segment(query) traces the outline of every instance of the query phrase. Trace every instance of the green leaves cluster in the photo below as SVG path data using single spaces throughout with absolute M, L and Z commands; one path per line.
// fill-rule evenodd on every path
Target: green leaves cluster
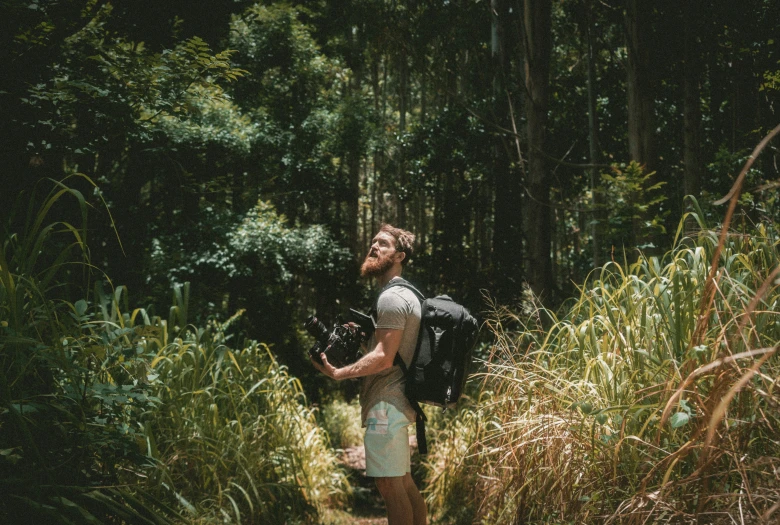
M 51 64 L 45 80 L 32 88 L 26 101 L 41 114 L 49 114 L 52 118 L 32 125 L 49 129 L 52 135 L 50 141 L 63 148 L 65 141 L 73 153 L 97 152 L 109 141 L 131 139 L 150 142 L 157 130 L 157 123 L 161 117 L 180 118 L 191 112 L 197 113 L 198 105 L 226 103 L 228 99 L 217 83 L 234 81 L 246 72 L 231 65 L 231 49 L 213 54 L 208 44 L 196 36 L 181 42 L 173 48 L 156 52 L 146 48 L 143 42 L 133 42 L 109 29 L 113 8 L 109 3 L 88 12 L 84 27 L 64 39 L 58 51 L 61 55 L 56 63 Z
M 285 217 L 279 215 L 270 203 L 261 201 L 254 209 L 247 213 L 242 222 L 228 238 L 228 245 L 233 253 L 241 257 L 255 259 L 259 264 L 259 275 L 268 276 L 270 270 L 283 281 L 288 281 L 295 275 L 319 274 L 330 275 L 345 270 L 352 257 L 349 251 L 339 245 L 325 227 L 318 225 L 299 228 L 290 228 L 286 223 Z
M 46 522 L 54 517 L 64 523 L 96 523 L 119 516 L 128 523 L 167 523 L 173 511 L 145 491 L 117 488 L 127 471 L 136 472 L 148 463 L 138 446 L 138 420 L 160 402 L 150 391 L 157 378 L 148 371 L 148 353 L 143 334 L 126 328 L 117 308 L 122 289 L 108 296 L 98 284 L 92 306 L 84 299 L 73 302 L 58 297 L 75 291 L 58 283 L 68 272 L 88 274 L 86 235 L 86 201 L 81 193 L 58 183 L 37 212 L 31 208 L 26 229 L 20 232 L 7 232 L 0 247 L 0 429 L 0 483 L 5 496 L 0 503 L 0 516 L 10 521 L 24 520 Z M 78 228 L 65 221 L 48 222 L 50 212 L 72 197 L 84 220 Z
M 662 205 L 668 198 L 661 190 L 666 183 L 665 181 L 657 181 L 656 172 L 647 172 L 635 160 L 622 167 L 614 166 L 612 173 L 601 173 L 602 184 L 596 191 L 602 192 L 607 209 L 608 227 L 605 232 L 607 242 L 619 248 L 636 245 L 636 241 L 647 240 L 654 235 L 666 233 L 665 220 L 670 210 L 663 210 Z M 641 245 L 640 249 L 654 246 Z
M 196 278 L 219 279 L 221 284 L 227 285 L 230 280 L 252 279 L 257 292 L 273 294 L 274 287 L 289 284 L 293 279 L 312 278 L 346 271 L 352 255 L 343 247 L 339 245 L 325 227 L 317 225 L 298 227 L 289 226 L 284 215 L 280 215 L 270 203 L 261 201 L 239 221 L 229 215 L 211 210 L 211 230 L 202 243 L 193 246 L 188 244 L 183 236 L 166 236 L 156 241 L 153 256 L 153 271 L 166 273 L 173 282 L 182 282 Z

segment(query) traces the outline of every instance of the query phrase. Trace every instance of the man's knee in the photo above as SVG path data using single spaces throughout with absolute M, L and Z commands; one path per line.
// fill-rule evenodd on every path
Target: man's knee
M 375 477 L 375 483 L 381 495 L 386 498 L 388 496 L 398 493 L 405 492 L 404 481 L 404 477 Z

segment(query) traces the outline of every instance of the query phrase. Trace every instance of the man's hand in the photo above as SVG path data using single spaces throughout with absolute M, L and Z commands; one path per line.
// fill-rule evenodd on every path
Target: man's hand
M 322 360 L 322 364 L 318 363 L 312 356 L 311 361 L 315 368 L 327 376 L 337 381 L 341 380 L 338 373 L 339 369 L 335 368 L 328 362 L 327 357 L 325 351 L 319 355 Z

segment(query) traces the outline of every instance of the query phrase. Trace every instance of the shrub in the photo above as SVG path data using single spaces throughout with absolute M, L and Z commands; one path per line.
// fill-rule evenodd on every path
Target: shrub
M 363 431 L 361 425 L 360 405 L 356 397 L 352 402 L 348 403 L 340 399 L 336 399 L 327 404 L 322 407 L 320 420 L 322 426 L 330 437 L 330 441 L 333 446 L 339 448 L 345 448 L 355 446 L 362 445 L 363 441 Z
M 37 212 L 32 204 L 26 226 L 20 234 L 9 228 L 0 246 L 0 494 L 0 520 L 4 523 L 94 523 L 163 524 L 184 519 L 203 522 L 284 523 L 318 523 L 327 506 L 343 500 L 350 489 L 304 397 L 299 382 L 277 363 L 265 345 L 252 342 L 230 349 L 226 332 L 238 315 L 224 323 L 210 321 L 204 328 L 187 325 L 189 285 L 175 286 L 169 320 L 149 316 L 143 309 L 129 310 L 126 288 L 94 283 L 94 300 L 82 296 L 91 286 L 78 283 L 91 277 L 86 240 L 86 201 L 81 193 L 58 183 Z M 66 221 L 47 223 L 47 215 L 66 197 L 76 199 L 79 228 Z
M 125 523 L 169 523 L 175 511 L 137 485 L 127 486 L 123 479 L 141 474 L 149 460 L 139 450 L 135 423 L 144 411 L 153 410 L 155 401 L 146 383 L 133 381 L 130 372 L 142 366 L 143 357 L 138 355 L 127 330 L 111 321 L 116 312 L 96 286 L 96 301 L 92 306 L 83 298 L 70 303 L 65 297 L 84 294 L 83 276 L 90 276 L 86 232 L 87 206 L 83 194 L 58 182 L 37 209 L 32 197 L 24 226 L 16 232 L 12 213 L 0 249 L 0 493 L 0 521 L 11 523 L 98 523 L 121 520 Z M 52 209 L 66 216 L 73 211 L 80 222 L 48 221 Z M 58 208 L 69 201 L 76 203 L 75 210 Z

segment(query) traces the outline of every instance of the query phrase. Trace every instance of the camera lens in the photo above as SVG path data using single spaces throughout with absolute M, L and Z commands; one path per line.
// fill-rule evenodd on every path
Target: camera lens
M 308 318 L 304 324 L 304 327 L 309 334 L 319 341 L 323 342 L 327 342 L 329 338 L 329 332 L 326 326 L 313 315 L 308 317 Z

